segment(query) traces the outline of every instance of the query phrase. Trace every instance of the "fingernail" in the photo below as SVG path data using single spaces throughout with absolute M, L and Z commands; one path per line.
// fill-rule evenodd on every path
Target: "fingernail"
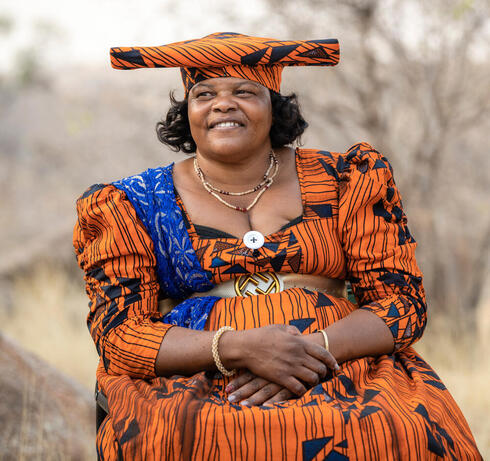
M 340 366 L 337 364 L 336 363 L 334 368 L 336 372 L 337 371 L 340 370 Z
M 230 393 L 234 391 L 235 389 L 235 387 L 231 384 L 230 384 L 226 386 L 225 391 L 226 393 Z
M 235 402 L 236 401 L 236 397 L 235 395 L 231 395 L 228 397 L 228 401 L 231 403 Z
M 243 400 L 240 404 L 243 406 L 247 407 L 251 406 L 250 405 L 249 401 L 245 400 Z

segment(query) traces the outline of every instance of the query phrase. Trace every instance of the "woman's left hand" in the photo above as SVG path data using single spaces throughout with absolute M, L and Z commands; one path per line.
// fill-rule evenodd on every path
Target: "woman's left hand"
M 229 394 L 228 399 L 231 403 L 238 403 L 247 406 L 268 405 L 288 400 L 293 397 L 297 398 L 298 396 L 294 394 L 286 388 L 260 377 L 255 376 L 252 372 L 246 371 L 229 383 L 225 390 Z

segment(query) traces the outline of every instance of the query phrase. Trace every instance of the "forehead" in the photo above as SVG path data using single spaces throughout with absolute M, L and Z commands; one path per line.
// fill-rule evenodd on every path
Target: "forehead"
M 251 85 L 261 89 L 267 89 L 262 85 L 260 83 L 245 79 L 234 77 L 218 77 L 216 78 L 211 78 L 201 81 L 197 83 L 192 87 L 191 91 L 201 88 L 232 88 L 244 85 Z

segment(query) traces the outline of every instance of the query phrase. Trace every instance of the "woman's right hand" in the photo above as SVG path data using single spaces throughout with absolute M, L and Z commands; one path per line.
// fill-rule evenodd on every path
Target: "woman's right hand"
M 303 383 L 313 386 L 325 378 L 328 368 L 335 369 L 339 366 L 335 359 L 325 348 L 302 335 L 296 327 L 283 325 L 271 325 L 269 326 L 246 330 L 224 333 L 220 341 L 219 347 L 221 359 L 226 368 L 245 368 L 249 370 L 255 375 L 286 388 L 296 395 L 301 395 L 307 390 Z
M 282 387 L 276 383 L 270 382 L 261 377 L 257 377 L 247 370 L 232 380 L 226 387 L 225 392 L 229 394 L 228 399 L 230 403 L 235 403 L 246 406 L 267 405 L 271 405 L 275 403 L 281 403 L 285 401 L 296 397 L 289 389 Z

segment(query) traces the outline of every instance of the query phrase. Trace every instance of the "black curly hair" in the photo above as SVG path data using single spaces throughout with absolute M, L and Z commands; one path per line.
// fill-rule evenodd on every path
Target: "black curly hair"
M 271 99 L 273 122 L 270 132 L 270 137 L 272 148 L 278 148 L 292 143 L 298 140 L 308 126 L 308 124 L 301 114 L 296 94 L 293 93 L 285 96 L 272 90 L 269 90 Z M 186 153 L 194 153 L 196 150 L 196 145 L 191 135 L 190 126 L 188 120 L 188 103 L 187 99 L 180 101 L 175 98 L 172 91 L 170 97 L 171 106 L 167 113 L 166 117 L 157 123 L 156 128 L 158 139 L 175 151 L 182 151 Z

